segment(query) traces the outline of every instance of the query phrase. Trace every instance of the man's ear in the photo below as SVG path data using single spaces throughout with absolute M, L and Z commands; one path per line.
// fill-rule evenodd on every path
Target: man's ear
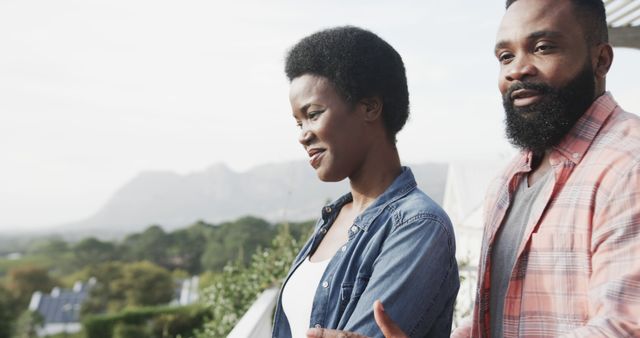
M 383 103 L 381 99 L 377 96 L 375 97 L 365 98 L 360 100 L 359 104 L 361 104 L 363 109 L 363 117 L 366 122 L 371 122 L 376 120 L 380 118 L 382 114 Z
M 612 64 L 613 58 L 613 50 L 610 44 L 606 43 L 603 43 L 594 48 L 596 48 L 594 64 L 594 74 L 599 78 L 604 79 L 606 76 Z

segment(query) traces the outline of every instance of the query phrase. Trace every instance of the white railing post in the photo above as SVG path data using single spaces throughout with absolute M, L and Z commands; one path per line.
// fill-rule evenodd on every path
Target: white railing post
M 257 300 L 255 301 L 229 334 L 226 338 L 268 338 L 271 336 L 272 324 L 272 312 L 274 308 L 278 292 L 278 288 L 272 288 L 266 290 L 258 296 Z

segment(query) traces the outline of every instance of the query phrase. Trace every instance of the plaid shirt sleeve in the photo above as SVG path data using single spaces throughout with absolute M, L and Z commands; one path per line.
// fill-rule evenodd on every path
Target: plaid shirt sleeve
M 589 319 L 586 325 L 570 332 L 562 337 L 640 337 L 640 173 L 640 165 L 636 163 L 630 171 L 623 175 L 615 185 L 602 209 L 595 212 L 591 242 L 592 251 L 592 270 L 589 282 Z

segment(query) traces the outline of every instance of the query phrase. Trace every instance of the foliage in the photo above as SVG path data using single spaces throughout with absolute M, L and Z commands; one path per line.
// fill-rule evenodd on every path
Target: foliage
M 115 311 L 124 307 L 122 299 L 124 297 L 116 291 L 111 285 L 111 281 L 122 278 L 122 268 L 125 263 L 117 262 L 108 262 L 91 267 L 84 270 L 82 279 L 86 279 L 90 277 L 96 278 L 96 283 L 89 292 L 89 297 L 83 303 L 81 309 L 81 315 L 105 313 L 106 312 Z
M 161 266 L 165 266 L 167 261 L 167 254 L 166 249 L 170 243 L 170 238 L 164 230 L 159 225 L 152 225 L 141 233 L 131 235 L 126 237 L 122 244 L 125 254 L 126 261 L 136 261 L 147 260 Z
M 51 258 L 40 255 L 29 255 L 23 257 L 19 259 L 0 259 L 0 277 L 6 277 L 8 271 L 17 268 L 27 266 L 38 267 L 46 269 L 53 263 Z
M 81 316 L 93 314 L 116 313 L 128 307 L 165 303 L 173 294 L 175 287 L 172 280 L 193 275 L 202 275 L 200 282 L 201 289 L 209 285 L 220 284 L 224 278 L 223 267 L 229 265 L 228 269 L 247 270 L 247 266 L 255 264 L 253 257 L 256 252 L 264 253 L 261 247 L 268 247 L 276 235 L 286 227 L 295 239 L 303 233 L 307 236 L 312 223 L 281 224 L 273 225 L 256 217 L 244 217 L 233 221 L 216 224 L 199 221 L 185 228 L 169 232 L 156 225 L 152 225 L 144 231 L 130 235 L 119 241 L 110 241 L 89 237 L 76 242 L 64 240 L 61 236 L 49 236 L 35 239 L 29 238 L 10 241 L 0 240 L 0 252 L 23 254 L 19 259 L 0 259 L 0 286 L 5 285 L 9 294 L 7 298 L 0 291 L 0 330 L 10 323 L 15 327 L 16 317 L 26 307 L 34 291 L 48 292 L 55 286 L 70 288 L 77 280 L 87 281 L 91 277 L 95 277 L 98 283 L 91 289 L 89 298 L 82 304 Z M 7 299 L 11 299 L 14 318 L 5 321 L 3 309 Z M 248 303 L 248 299 L 240 298 L 240 304 Z M 270 270 L 264 276 L 275 275 Z M 288 263 L 283 265 L 285 269 L 289 267 Z M 255 297 L 255 293 L 246 296 Z M 7 336 L 0 331 L 0 336 Z
M 303 242 L 291 236 L 288 227 L 284 226 L 273 240 L 270 248 L 258 250 L 251 258 L 249 266 L 245 267 L 240 261 L 227 265 L 211 286 L 204 291 L 203 300 L 208 307 L 211 314 L 211 318 L 198 333 L 196 337 L 205 338 L 225 337 L 262 291 L 269 287 L 280 285 Z
M 116 312 L 128 307 L 157 305 L 167 303 L 173 298 L 174 284 L 171 274 L 166 270 L 150 262 L 123 263 L 117 262 L 111 262 L 98 265 L 88 270 L 87 275 L 95 276 L 97 283 L 91 290 L 88 298 L 84 303 L 81 310 L 81 314 L 96 314 L 108 312 Z
M 471 308 L 460 304 L 459 300 L 461 291 L 459 289 L 459 293 L 454 305 L 453 321 L 452 324 L 453 328 L 457 328 L 462 322 L 462 320 L 472 315 L 473 308 L 473 303 L 471 303 Z M 458 267 L 460 274 L 459 278 L 460 282 L 461 290 L 467 278 L 462 272 L 466 270 L 470 265 L 470 261 L 469 257 L 467 257 L 458 260 Z
M 114 329 L 113 338 L 137 338 L 146 336 L 145 330 L 143 326 L 123 323 L 118 323 Z
M 145 306 L 163 304 L 167 303 L 172 299 L 174 291 L 174 283 L 170 273 L 166 270 L 150 262 L 137 262 L 124 265 L 123 270 L 122 279 L 113 281 L 114 288 L 120 293 L 124 293 L 127 306 Z
M 46 337 L 49 338 L 86 338 L 84 334 L 84 332 L 80 331 L 81 332 L 71 333 L 66 333 L 64 332 L 56 334 L 49 336 Z
M 32 294 L 36 291 L 48 292 L 57 284 L 49 275 L 47 270 L 39 267 L 27 266 L 22 267 L 17 267 L 10 269 L 7 278 L 7 288 L 16 300 L 16 305 L 19 308 L 25 308 L 31 298 Z
M 15 330 L 13 338 L 38 338 L 36 329 L 43 324 L 43 319 L 39 313 L 27 310 L 20 315 L 17 321 Z
M 210 233 L 207 239 L 207 245 L 201 257 L 201 264 L 205 269 L 213 271 L 221 271 L 228 262 L 241 260 L 242 264 L 248 264 L 253 254 L 259 247 L 263 247 L 269 244 L 274 235 L 273 227 L 264 220 L 252 217 L 245 217 L 232 222 L 223 223 Z
M 69 249 L 69 245 L 66 241 L 61 238 L 57 237 L 49 237 L 35 241 L 26 250 L 28 254 L 44 255 L 57 256 L 66 253 Z
M 15 301 L 9 292 L 5 288 L 0 285 L 0 337 L 10 337 L 13 331 L 13 326 L 12 324 L 15 319 Z
M 83 325 L 87 338 L 137 337 L 156 337 L 160 338 L 182 336 L 191 336 L 193 329 L 202 325 L 208 312 L 198 306 L 177 307 L 163 306 L 158 307 L 149 307 L 129 309 L 119 313 L 94 316 L 90 316 L 84 319 Z
M 73 265 L 78 268 L 89 266 L 113 260 L 118 258 L 116 245 L 110 242 L 102 241 L 92 237 L 81 240 L 81 241 L 73 245 Z
M 202 271 L 201 262 L 201 257 L 207 245 L 208 234 L 215 230 L 214 226 L 201 221 L 199 221 L 187 228 L 178 230 L 170 234 L 171 239 L 170 244 L 166 249 L 167 253 L 167 258 L 166 267 L 173 270 L 178 269 L 186 271 L 193 275 L 200 273 Z
M 50 335 L 45 338 L 86 338 L 84 332 L 82 331 L 80 331 L 76 333 L 65 333 L 65 332 L 53 335 Z
M 198 285 L 199 289 L 200 292 L 206 289 L 212 285 L 217 281 L 219 273 L 217 272 L 207 271 L 202 273 L 199 277 L 199 281 Z

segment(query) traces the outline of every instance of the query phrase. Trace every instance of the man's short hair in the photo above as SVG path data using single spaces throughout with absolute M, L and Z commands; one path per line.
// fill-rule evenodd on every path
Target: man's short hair
M 402 59 L 395 49 L 382 39 L 372 32 L 354 26 L 345 26 L 322 30 L 304 38 L 291 48 L 286 57 L 285 72 L 289 81 L 306 74 L 321 76 L 329 80 L 340 95 L 350 104 L 354 104 L 361 99 L 371 97 L 378 97 L 383 101 L 382 116 L 385 129 L 391 140 L 395 143 L 395 136 L 402 128 L 408 119 L 409 111 L 409 97 L 405 69 Z
M 606 19 L 606 12 L 604 4 L 602 0 L 571 0 L 572 3 L 578 14 L 577 18 L 580 22 L 586 34 L 587 42 L 591 44 L 608 43 L 608 31 Z M 506 6 L 507 10 L 517 0 L 506 0 Z

